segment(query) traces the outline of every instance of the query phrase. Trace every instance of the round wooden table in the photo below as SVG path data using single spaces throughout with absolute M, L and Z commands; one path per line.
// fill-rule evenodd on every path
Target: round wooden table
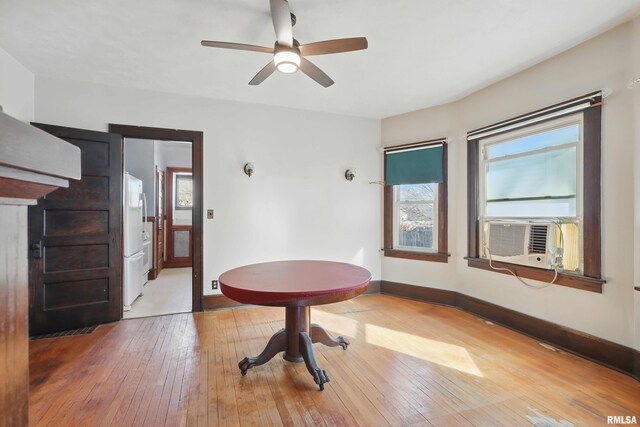
M 291 362 L 300 362 L 304 361 L 308 370 L 322 391 L 329 378 L 326 371 L 319 368 L 315 359 L 312 344 L 318 342 L 330 346 L 341 346 L 345 351 L 350 342 L 342 337 L 333 338 L 319 325 L 310 323 L 310 306 L 326 304 L 347 300 L 361 294 L 367 289 L 371 276 L 370 272 L 364 268 L 349 264 L 336 262 L 300 260 L 272 262 L 250 265 L 230 270 L 222 274 L 219 279 L 221 290 L 224 295 L 239 302 L 249 304 L 285 307 L 285 328 L 273 335 L 260 355 L 253 357 L 246 357 L 238 363 L 242 375 L 246 375 L 248 369 L 264 364 L 280 352 L 284 352 L 284 359 Z

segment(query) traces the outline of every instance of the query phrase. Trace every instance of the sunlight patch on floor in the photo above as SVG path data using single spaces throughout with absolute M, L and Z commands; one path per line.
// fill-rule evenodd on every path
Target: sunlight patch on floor
M 355 319 L 317 309 L 313 309 L 310 322 L 319 324 L 334 335 L 342 335 L 356 339 L 363 339 L 366 343 L 404 354 L 479 377 L 484 376 L 464 347 L 422 337 L 408 333 L 370 324 L 362 324 Z M 359 329 L 362 333 L 358 333 Z
M 366 342 L 371 344 L 414 357 L 449 368 L 480 377 L 484 376 L 464 347 L 429 339 L 403 332 L 370 324 L 365 324 L 366 338 Z
M 357 320 L 348 317 L 314 309 L 311 315 L 311 323 L 317 323 L 325 329 L 337 335 L 352 337 L 352 338 L 357 336 L 359 324 Z

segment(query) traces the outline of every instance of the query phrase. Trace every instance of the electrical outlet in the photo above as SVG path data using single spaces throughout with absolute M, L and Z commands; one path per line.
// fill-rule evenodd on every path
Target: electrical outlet
M 207 212 L 207 218 L 209 219 L 213 219 L 214 217 L 214 210 L 212 209 L 208 209 Z
M 218 280 L 213 280 L 212 283 L 212 289 L 218 289 Z

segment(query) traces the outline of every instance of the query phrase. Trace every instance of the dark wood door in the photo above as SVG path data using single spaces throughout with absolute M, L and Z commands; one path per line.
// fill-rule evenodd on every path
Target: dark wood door
M 68 188 L 57 190 L 38 200 L 38 205 L 29 207 L 29 328 L 32 335 L 72 329 L 121 319 L 122 311 L 122 251 L 121 247 L 122 163 L 122 144 L 121 135 L 33 123 L 38 127 L 81 148 L 82 179 L 78 181 L 71 180 Z
M 179 209 L 177 200 L 178 198 L 178 185 L 176 185 L 178 176 L 187 176 L 192 183 L 192 168 L 180 168 L 168 167 L 166 170 L 166 203 L 165 207 L 166 217 L 166 228 L 165 232 L 166 238 L 165 259 L 164 268 L 185 267 L 191 267 L 193 255 L 192 250 L 193 246 L 192 219 L 192 207 Z M 186 212 L 187 223 L 181 222 L 178 217 L 181 212 Z M 186 217 L 183 213 L 180 217 Z

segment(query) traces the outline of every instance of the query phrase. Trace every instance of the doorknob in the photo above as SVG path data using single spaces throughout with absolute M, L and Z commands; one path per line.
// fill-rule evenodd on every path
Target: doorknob
M 42 257 L 42 243 L 43 242 L 39 241 L 31 244 L 30 248 L 31 256 L 34 259 L 41 259 Z

